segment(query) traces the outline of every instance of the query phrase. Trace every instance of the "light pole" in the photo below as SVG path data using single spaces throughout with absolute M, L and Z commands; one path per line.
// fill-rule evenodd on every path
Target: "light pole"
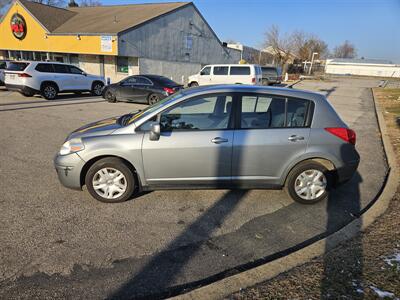
M 314 60 L 314 56 L 319 54 L 317 53 L 319 52 L 313 52 L 311 62 L 310 68 L 308 74 L 309 76 L 311 73 L 311 72 Z

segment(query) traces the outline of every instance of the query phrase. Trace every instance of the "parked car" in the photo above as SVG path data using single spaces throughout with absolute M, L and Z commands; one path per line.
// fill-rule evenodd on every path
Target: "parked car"
M 10 61 L 6 60 L 0 60 L 0 86 L 4 86 L 5 85 L 4 81 L 5 83 L 5 71 L 10 63 Z
M 93 197 L 102 202 L 118 202 L 127 200 L 140 191 L 173 188 L 281 188 L 285 186 L 290 196 L 297 202 L 309 204 L 325 199 L 334 184 L 350 180 L 359 165 L 359 156 L 355 148 L 356 135 L 341 119 L 323 95 L 294 89 L 230 85 L 221 85 L 182 90 L 143 110 L 89 124 L 76 130 L 69 135 L 54 160 L 59 179 L 64 186 L 80 190 L 84 184 Z
M 234 64 L 230 65 L 224 64 L 226 65 L 208 65 L 203 68 L 198 74 L 193 75 L 189 77 L 189 86 L 192 87 L 205 85 L 226 84 L 240 84 L 257 85 L 261 85 L 262 81 L 262 76 L 261 67 L 258 65 L 254 65 Z
M 130 76 L 119 82 L 108 86 L 103 91 L 103 97 L 109 102 L 126 101 L 144 103 L 153 104 L 178 91 L 184 87 L 164 76 L 152 75 L 136 75 L 134 76 Z
M 280 84 L 282 80 L 282 78 L 280 68 L 273 66 L 264 66 L 266 67 L 261 67 L 262 71 L 262 83 L 263 85 L 267 85 Z
M 67 64 L 54 62 L 24 61 L 16 61 L 10 63 L 5 73 L 5 84 L 7 89 L 17 91 L 28 97 L 37 94 L 41 94 L 46 100 L 52 100 L 56 98 L 58 93 L 71 92 L 90 92 L 94 95 L 99 96 L 102 94 L 102 90 L 105 85 L 105 81 L 104 77 L 88 74 L 79 68 L 75 66 Z

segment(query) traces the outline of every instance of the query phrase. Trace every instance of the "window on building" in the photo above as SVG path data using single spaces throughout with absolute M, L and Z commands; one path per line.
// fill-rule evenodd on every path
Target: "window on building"
M 240 67 L 233 67 L 233 65 L 230 69 L 230 75 L 250 75 L 250 67 L 244 67 L 238 66 Z
M 192 36 L 188 35 L 185 35 L 184 40 L 184 45 L 185 49 L 191 50 L 193 45 L 193 40 Z
M 118 57 L 116 58 L 117 72 L 124 73 L 128 73 L 129 69 L 128 58 L 126 57 Z
M 214 66 L 213 73 L 215 75 L 228 75 L 228 71 L 229 67 L 225 66 Z

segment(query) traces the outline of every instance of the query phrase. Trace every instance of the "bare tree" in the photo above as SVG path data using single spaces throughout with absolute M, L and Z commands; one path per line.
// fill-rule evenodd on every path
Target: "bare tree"
M 101 1 L 95 0 L 81 0 L 80 2 L 80 6 L 83 7 L 98 6 L 102 6 L 102 5 Z
M 292 34 L 293 44 L 295 53 L 298 59 L 302 61 L 306 61 L 311 59 L 313 52 L 317 52 L 320 58 L 326 58 L 329 53 L 327 44 L 317 36 L 311 34 L 307 34 L 301 31 L 297 31 Z
M 354 45 L 348 41 L 346 40 L 343 44 L 338 46 L 334 48 L 333 53 L 333 57 L 336 58 L 355 58 L 357 55 L 357 51 Z
M 265 41 L 264 46 L 269 49 L 270 49 L 275 61 L 275 63 L 279 65 L 284 69 L 288 62 L 292 59 L 293 55 L 294 44 L 292 36 L 286 34 L 282 35 L 280 31 L 278 26 L 272 25 L 270 29 L 265 33 Z

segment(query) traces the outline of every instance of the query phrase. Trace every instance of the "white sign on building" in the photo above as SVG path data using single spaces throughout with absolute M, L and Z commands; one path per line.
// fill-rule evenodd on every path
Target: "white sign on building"
M 101 36 L 101 52 L 112 52 L 112 36 Z

